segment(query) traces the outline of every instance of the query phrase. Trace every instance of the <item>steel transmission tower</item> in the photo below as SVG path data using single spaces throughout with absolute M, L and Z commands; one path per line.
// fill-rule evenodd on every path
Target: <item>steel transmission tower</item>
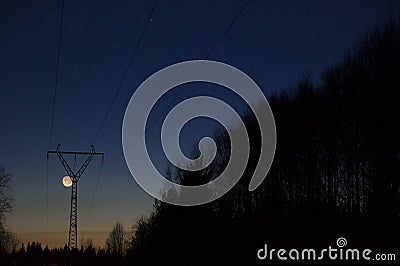
M 62 151 L 60 149 L 60 143 L 55 151 L 48 151 L 47 154 L 57 154 L 61 162 L 72 182 L 71 199 L 70 222 L 68 245 L 69 249 L 74 247 L 77 248 L 77 243 L 78 239 L 77 234 L 78 234 L 77 227 L 78 220 L 77 213 L 78 204 L 77 197 L 77 192 L 78 182 L 83 173 L 86 169 L 92 159 L 94 155 L 101 155 L 104 159 L 104 153 L 96 153 L 93 145 L 90 147 L 92 148 L 91 152 L 84 152 Z M 82 165 L 76 173 L 74 173 L 67 162 L 63 156 L 63 154 L 70 155 L 88 155 L 88 156 Z

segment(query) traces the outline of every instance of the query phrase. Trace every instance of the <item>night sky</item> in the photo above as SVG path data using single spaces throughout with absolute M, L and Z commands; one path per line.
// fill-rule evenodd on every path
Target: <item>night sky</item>
M 171 64 L 191 59 L 205 59 L 211 50 L 215 49 L 208 59 L 225 62 L 239 68 L 255 80 L 267 95 L 293 86 L 308 72 L 316 83 L 323 69 L 340 62 L 346 52 L 376 26 L 381 25 L 396 7 L 388 1 L 251 1 L 218 46 L 214 46 L 247 1 L 158 1 L 134 60 L 104 126 L 95 142 L 96 151 L 105 152 L 104 165 L 99 179 L 102 158 L 94 158 L 79 183 L 78 193 L 79 239 L 93 237 L 97 245 L 103 245 L 106 234 L 118 219 L 128 228 L 142 215 L 148 215 L 154 200 L 140 189 L 131 176 L 122 155 L 121 136 L 122 119 L 127 103 L 135 90 L 149 75 Z M 66 174 L 56 155 L 49 156 L 47 168 L 46 152 L 49 148 L 62 1 L 46 1 L 3 1 L 0 10 L 0 165 L 14 176 L 15 211 L 8 218 L 8 226 L 24 242 L 35 240 L 51 246 L 62 245 L 67 242 L 70 204 L 70 189 L 62 187 L 61 178 Z M 54 150 L 59 142 L 65 150 L 89 151 L 93 140 L 109 108 L 152 6 L 153 1 L 115 1 L 90 0 L 86 1 L 65 1 L 59 72 L 52 137 L 50 148 Z M 156 125 L 149 131 L 148 140 L 155 140 L 148 147 L 156 165 L 162 171 L 167 163 L 159 143 L 160 125 L 177 93 L 177 88 L 161 99 L 152 112 L 148 123 Z M 224 99 L 240 110 L 244 104 L 222 88 L 204 84 L 192 84 L 185 86 L 172 105 L 195 95 L 213 95 Z M 210 121 L 199 119 L 184 127 L 181 137 L 184 152 L 189 154 L 194 143 L 202 136 L 211 134 L 219 125 L 204 127 Z M 78 157 L 74 169 L 79 167 L 85 157 Z M 74 157 L 68 157 L 70 164 L 74 167 Z M 92 211 L 88 213 L 93 199 Z

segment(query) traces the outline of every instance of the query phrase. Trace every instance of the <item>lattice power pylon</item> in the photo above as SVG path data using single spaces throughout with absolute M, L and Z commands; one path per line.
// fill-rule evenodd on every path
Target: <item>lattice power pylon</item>
M 69 248 L 77 248 L 78 236 L 77 225 L 78 221 L 77 210 L 78 209 L 77 192 L 78 182 L 83 173 L 86 169 L 92 159 L 94 155 L 100 155 L 104 157 L 104 153 L 96 153 L 93 145 L 90 147 L 92 148 L 91 152 L 84 152 L 62 151 L 60 149 L 60 145 L 58 145 L 56 150 L 46 152 L 49 154 L 57 154 L 61 162 L 72 182 L 71 199 L 70 222 L 68 245 Z M 88 155 L 87 159 L 86 159 L 82 165 L 76 173 L 73 172 L 68 163 L 63 156 L 63 154 L 70 155 Z

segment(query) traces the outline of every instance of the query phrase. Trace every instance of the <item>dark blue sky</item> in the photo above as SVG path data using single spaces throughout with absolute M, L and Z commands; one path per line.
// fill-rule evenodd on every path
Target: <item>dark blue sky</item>
M 50 157 L 48 191 L 46 184 L 46 153 L 49 143 L 52 107 L 56 69 L 61 1 L 3 1 L 0 11 L 0 164 L 15 176 L 15 183 L 13 192 L 16 202 L 14 215 L 9 217 L 9 227 L 17 233 L 23 241 L 35 237 L 42 242 L 46 241 L 41 232 L 49 231 L 48 243 L 64 243 L 67 238 L 70 190 L 62 187 L 60 182 L 65 172 L 56 157 Z M 383 23 L 395 6 L 389 1 L 262 1 L 252 0 L 209 58 L 230 64 L 245 72 L 256 81 L 266 94 L 292 87 L 308 71 L 317 82 L 321 70 L 339 62 L 347 50 L 352 48 L 367 32 Z M 101 160 L 95 157 L 79 184 L 79 241 L 84 230 L 103 232 L 109 230 L 117 219 L 129 227 L 141 214 L 147 214 L 153 202 L 133 181 L 121 154 L 121 130 L 123 115 L 127 104 L 136 87 L 150 75 L 163 67 L 185 60 L 204 59 L 243 6 L 246 1 L 159 1 L 143 38 L 133 65 L 130 69 L 106 123 L 95 144 L 97 150 L 107 154 L 89 220 L 89 208 L 93 195 Z M 109 107 L 151 9 L 152 1 L 115 1 L 90 0 L 86 1 L 65 1 L 63 28 L 52 143 L 53 150 L 59 142 L 66 150 L 87 150 Z M 199 94 L 215 95 L 239 107 L 236 99 L 217 86 L 187 85 L 174 103 Z M 212 134 L 213 127 L 204 128 L 205 121 L 193 122 L 182 137 L 186 152 L 201 135 Z M 176 89 L 163 98 L 153 111 L 149 123 L 166 114 L 166 107 L 177 93 Z M 162 167 L 165 163 L 160 146 L 154 144 L 150 148 L 157 166 Z M 159 139 L 160 120 L 148 135 L 155 140 Z M 57 231 L 62 236 L 55 241 Z M 46 192 L 49 200 L 47 210 Z

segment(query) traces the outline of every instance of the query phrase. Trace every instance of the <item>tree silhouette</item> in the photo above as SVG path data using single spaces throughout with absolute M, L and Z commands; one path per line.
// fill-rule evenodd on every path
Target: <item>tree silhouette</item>
M 266 242 L 296 245 L 295 244 L 313 243 L 317 248 L 345 234 L 354 243 L 372 248 L 400 247 L 399 235 L 400 181 L 400 121 L 398 117 L 400 110 L 400 26 L 391 19 L 381 30 L 377 29 L 366 37 L 363 42 L 345 56 L 342 63 L 323 72 L 321 85 L 315 86 L 307 76 L 299 82 L 295 89 L 272 95 L 268 98 L 276 119 L 278 138 L 275 160 L 265 181 L 256 191 L 248 192 L 247 186 L 258 160 L 260 141 L 258 125 L 253 113 L 249 111 L 244 114 L 243 118 L 250 137 L 250 158 L 246 171 L 237 185 L 228 193 L 216 201 L 205 205 L 187 208 L 174 206 L 156 201 L 152 215 L 139 221 L 133 244 L 133 253 L 138 262 L 153 265 L 161 262 L 165 265 L 209 265 L 211 261 L 217 265 L 233 264 L 248 265 L 256 262 L 255 250 Z M 212 165 L 203 170 L 192 173 L 169 168 L 169 180 L 177 180 L 186 185 L 202 184 L 217 177 L 229 159 L 229 138 L 224 130 L 216 133 L 218 153 Z M 160 260 L 148 258 L 154 253 L 159 255 Z
M 109 236 L 106 241 L 106 246 L 107 250 L 110 250 L 110 252 L 119 256 L 123 255 L 125 251 L 124 242 L 125 244 L 125 231 L 123 226 L 121 222 L 116 222 L 116 223 L 109 235 Z
M 0 256 L 6 253 L 14 250 L 18 244 L 18 240 L 16 235 L 6 229 L 5 224 L 5 217 L 7 213 L 11 213 L 13 209 L 13 203 L 14 199 L 9 193 L 11 189 L 12 182 L 12 178 L 11 174 L 7 173 L 3 167 L 0 167 Z

